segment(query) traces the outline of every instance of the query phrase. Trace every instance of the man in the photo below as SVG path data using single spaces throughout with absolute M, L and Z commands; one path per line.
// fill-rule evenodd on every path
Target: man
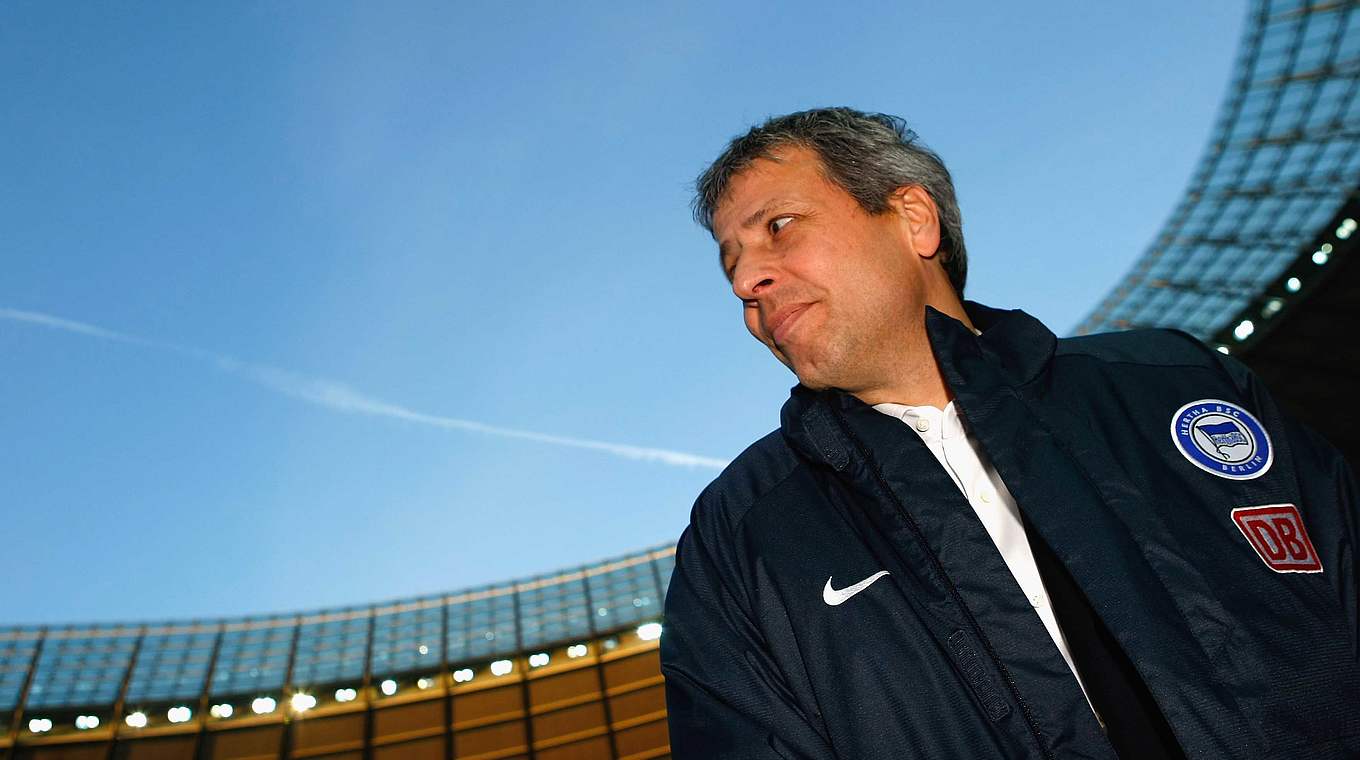
M 1336 451 L 1282 414 L 1247 368 L 1176 331 L 1144 331 L 1061 340 L 1024 312 L 998 310 L 961 300 L 967 272 L 960 217 L 949 173 L 896 117 L 824 108 L 775 118 L 735 140 L 699 180 L 695 217 L 711 231 L 749 331 L 798 376 L 777 430 L 746 449 L 699 497 L 677 550 L 660 647 L 675 758 L 1360 758 L 1360 666 L 1357 662 L 1357 499 L 1354 479 Z

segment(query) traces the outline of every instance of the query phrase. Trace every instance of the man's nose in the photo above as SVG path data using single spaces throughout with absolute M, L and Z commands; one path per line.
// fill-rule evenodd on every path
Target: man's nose
M 738 262 L 733 274 L 733 291 L 741 299 L 745 301 L 753 300 L 766 293 L 775 285 L 777 272 L 770 258 L 759 253 L 752 251 L 744 255 Z

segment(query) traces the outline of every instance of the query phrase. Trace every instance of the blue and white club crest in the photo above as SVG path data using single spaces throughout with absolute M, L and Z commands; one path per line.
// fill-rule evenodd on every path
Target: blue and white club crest
M 1239 406 L 1222 400 L 1212 399 L 1201 399 L 1185 405 L 1176 412 L 1171 421 L 1171 433 L 1174 444 L 1183 456 L 1198 467 L 1217 476 L 1237 480 L 1249 480 L 1263 475 L 1273 463 L 1273 449 L 1269 436 L 1256 418 Z

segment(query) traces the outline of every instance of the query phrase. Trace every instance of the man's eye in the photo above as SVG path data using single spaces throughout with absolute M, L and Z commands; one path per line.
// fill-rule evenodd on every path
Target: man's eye
M 792 220 L 792 216 L 781 216 L 773 219 L 769 222 L 769 228 L 772 233 L 777 233 Z

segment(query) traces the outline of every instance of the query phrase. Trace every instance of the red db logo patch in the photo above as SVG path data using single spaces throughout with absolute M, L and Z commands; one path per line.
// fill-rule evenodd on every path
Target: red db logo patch
M 1291 504 L 1235 508 L 1231 514 L 1235 523 L 1264 562 L 1274 571 L 1282 573 L 1292 572 L 1311 573 L 1323 571 L 1319 557 L 1307 534 L 1297 507 Z

